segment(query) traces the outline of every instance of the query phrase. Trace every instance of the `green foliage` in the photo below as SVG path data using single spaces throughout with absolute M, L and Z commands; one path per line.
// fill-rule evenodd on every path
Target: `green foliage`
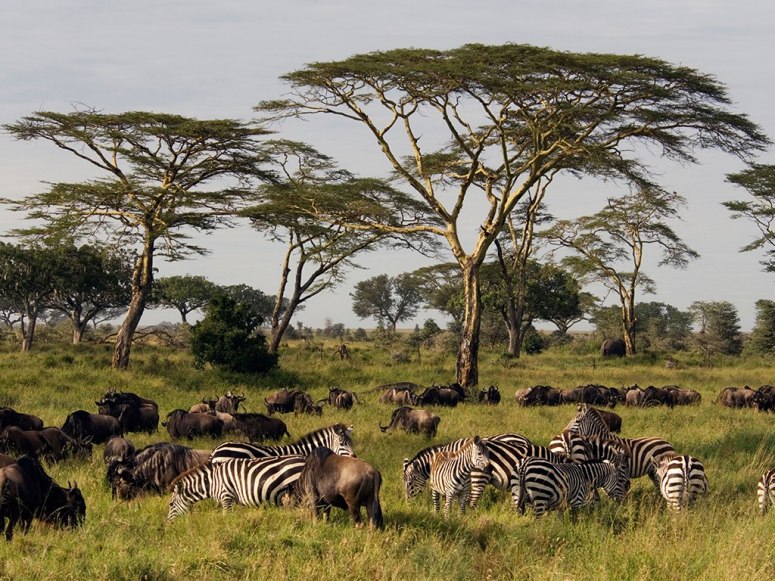
M 731 213 L 733 219 L 744 218 L 753 224 L 759 232 L 759 237 L 740 250 L 744 252 L 764 248 L 767 256 L 761 263 L 767 272 L 775 272 L 775 232 L 772 228 L 773 222 L 773 204 L 775 200 L 775 165 L 768 165 L 751 163 L 746 170 L 740 172 L 727 175 L 727 181 L 743 188 L 752 196 L 753 200 L 723 202 Z
M 750 335 L 747 347 L 752 353 L 759 354 L 772 355 L 775 351 L 775 302 L 769 300 L 761 299 L 756 302 L 756 320 L 755 325 Z
M 265 373 L 277 365 L 277 355 L 268 353 L 265 336 L 254 333 L 262 321 L 251 307 L 222 295 L 213 298 L 208 305 L 204 318 L 191 329 L 191 349 L 197 364 L 201 365 L 207 363 L 224 370 L 246 373 Z
M 540 353 L 546 348 L 547 343 L 543 336 L 531 325 L 527 329 L 524 336 L 523 344 L 523 348 L 526 354 L 535 355 Z
M 742 339 L 740 331 L 739 317 L 736 307 L 728 301 L 696 301 L 689 307 L 699 328 L 696 337 L 696 344 L 707 359 L 720 355 L 739 355 L 742 351 Z
M 219 287 L 202 276 L 185 275 L 181 276 L 161 277 L 154 280 L 149 304 L 150 308 L 174 308 L 180 313 L 183 323 L 187 322 L 187 315 L 192 312 L 204 308 Z
M 394 333 L 397 323 L 413 318 L 421 306 L 421 292 L 418 279 L 409 274 L 404 274 L 393 277 L 382 274 L 356 283 L 355 290 L 349 295 L 353 298 L 352 310 L 360 318 L 374 318 L 379 322 L 388 324 L 388 330 Z

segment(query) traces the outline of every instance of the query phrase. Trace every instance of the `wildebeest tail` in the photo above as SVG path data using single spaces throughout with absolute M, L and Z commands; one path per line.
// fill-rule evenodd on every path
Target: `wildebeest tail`
M 369 517 L 370 525 L 373 528 L 384 529 L 384 523 L 383 516 L 379 499 L 379 494 L 381 486 L 381 474 L 377 471 L 372 483 L 373 488 L 371 501 L 367 507 L 367 512 Z

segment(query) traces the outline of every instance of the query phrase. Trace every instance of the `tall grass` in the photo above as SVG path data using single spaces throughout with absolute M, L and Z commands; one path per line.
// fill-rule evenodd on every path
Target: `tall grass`
M 670 370 L 653 358 L 593 362 L 591 354 L 568 351 L 510 360 L 494 352 L 481 354 L 481 385 L 498 384 L 505 399 L 499 407 L 487 407 L 472 403 L 436 410 L 443 418 L 434 440 L 399 432 L 383 435 L 377 425 L 388 421 L 393 407 L 379 403 L 380 385 L 393 382 L 444 383 L 454 380 L 454 356 L 442 352 L 422 352 L 420 362 L 398 363 L 386 351 L 364 344 L 352 346 L 347 362 L 335 357 L 333 345 L 311 347 L 299 344 L 284 349 L 280 370 L 260 379 L 195 369 L 186 353 L 150 347 L 135 350 L 130 370 L 121 373 L 110 368 L 110 350 L 100 346 L 44 348 L 29 354 L 0 352 L 0 404 L 39 415 L 50 425 L 61 425 L 68 413 L 76 409 L 97 410 L 94 401 L 110 387 L 154 398 L 165 413 L 230 389 L 245 394 L 248 411 L 263 411 L 263 396 L 280 387 L 297 386 L 322 399 L 333 385 L 358 392 L 362 403 L 347 413 L 326 407 L 322 417 L 282 415 L 294 438 L 322 426 L 341 421 L 353 425 L 356 453 L 383 472 L 382 504 L 386 523 L 385 531 L 355 530 L 346 512 L 333 510 L 330 521 L 315 520 L 303 509 L 238 507 L 225 514 L 210 501 L 196 504 L 190 514 L 166 525 L 167 497 L 147 496 L 131 502 L 114 501 L 107 486 L 99 445 L 90 461 L 68 461 L 48 468 L 57 482 L 77 481 L 87 501 L 87 521 L 79 531 L 62 531 L 36 523 L 28 535 L 18 533 L 11 543 L 0 542 L 0 577 L 10 579 L 346 579 L 775 579 L 774 514 L 759 517 L 755 504 L 756 481 L 766 468 L 775 466 L 775 435 L 772 416 L 749 410 L 728 410 L 712 403 L 723 387 L 772 383 L 775 369 L 765 360 L 729 361 L 708 369 L 687 358 Z M 433 513 L 428 493 L 409 502 L 403 497 L 401 462 L 429 444 L 466 436 L 518 431 L 541 445 L 562 429 L 576 412 L 571 406 L 525 409 L 515 405 L 514 390 L 538 383 L 570 388 L 587 382 L 612 386 L 676 384 L 702 392 L 702 404 L 685 408 L 615 409 L 623 417 L 623 436 L 663 436 L 681 452 L 699 457 L 706 467 L 712 491 L 685 514 L 671 514 L 647 479 L 635 481 L 627 502 L 620 506 L 604 497 L 599 505 L 568 514 L 551 513 L 541 520 L 516 514 L 507 495 L 488 489 L 478 509 L 444 519 Z M 137 447 L 169 438 L 165 432 L 130 436 Z M 215 442 L 204 439 L 184 443 L 199 448 L 215 446 Z

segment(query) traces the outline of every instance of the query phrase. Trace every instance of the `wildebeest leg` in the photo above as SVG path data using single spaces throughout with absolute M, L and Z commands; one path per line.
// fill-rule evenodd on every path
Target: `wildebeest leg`
M 352 517 L 355 524 L 356 528 L 362 528 L 363 524 L 361 517 L 361 509 L 360 504 L 356 498 L 351 501 L 346 501 L 350 513 Z

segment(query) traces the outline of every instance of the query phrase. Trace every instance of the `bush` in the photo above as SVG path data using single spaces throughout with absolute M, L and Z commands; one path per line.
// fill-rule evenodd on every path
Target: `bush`
M 224 370 L 246 373 L 265 373 L 277 365 L 277 355 L 268 352 L 266 337 L 254 333 L 262 321 L 250 307 L 225 296 L 216 296 L 209 302 L 204 318 L 191 329 L 191 349 L 198 366 L 207 363 Z

